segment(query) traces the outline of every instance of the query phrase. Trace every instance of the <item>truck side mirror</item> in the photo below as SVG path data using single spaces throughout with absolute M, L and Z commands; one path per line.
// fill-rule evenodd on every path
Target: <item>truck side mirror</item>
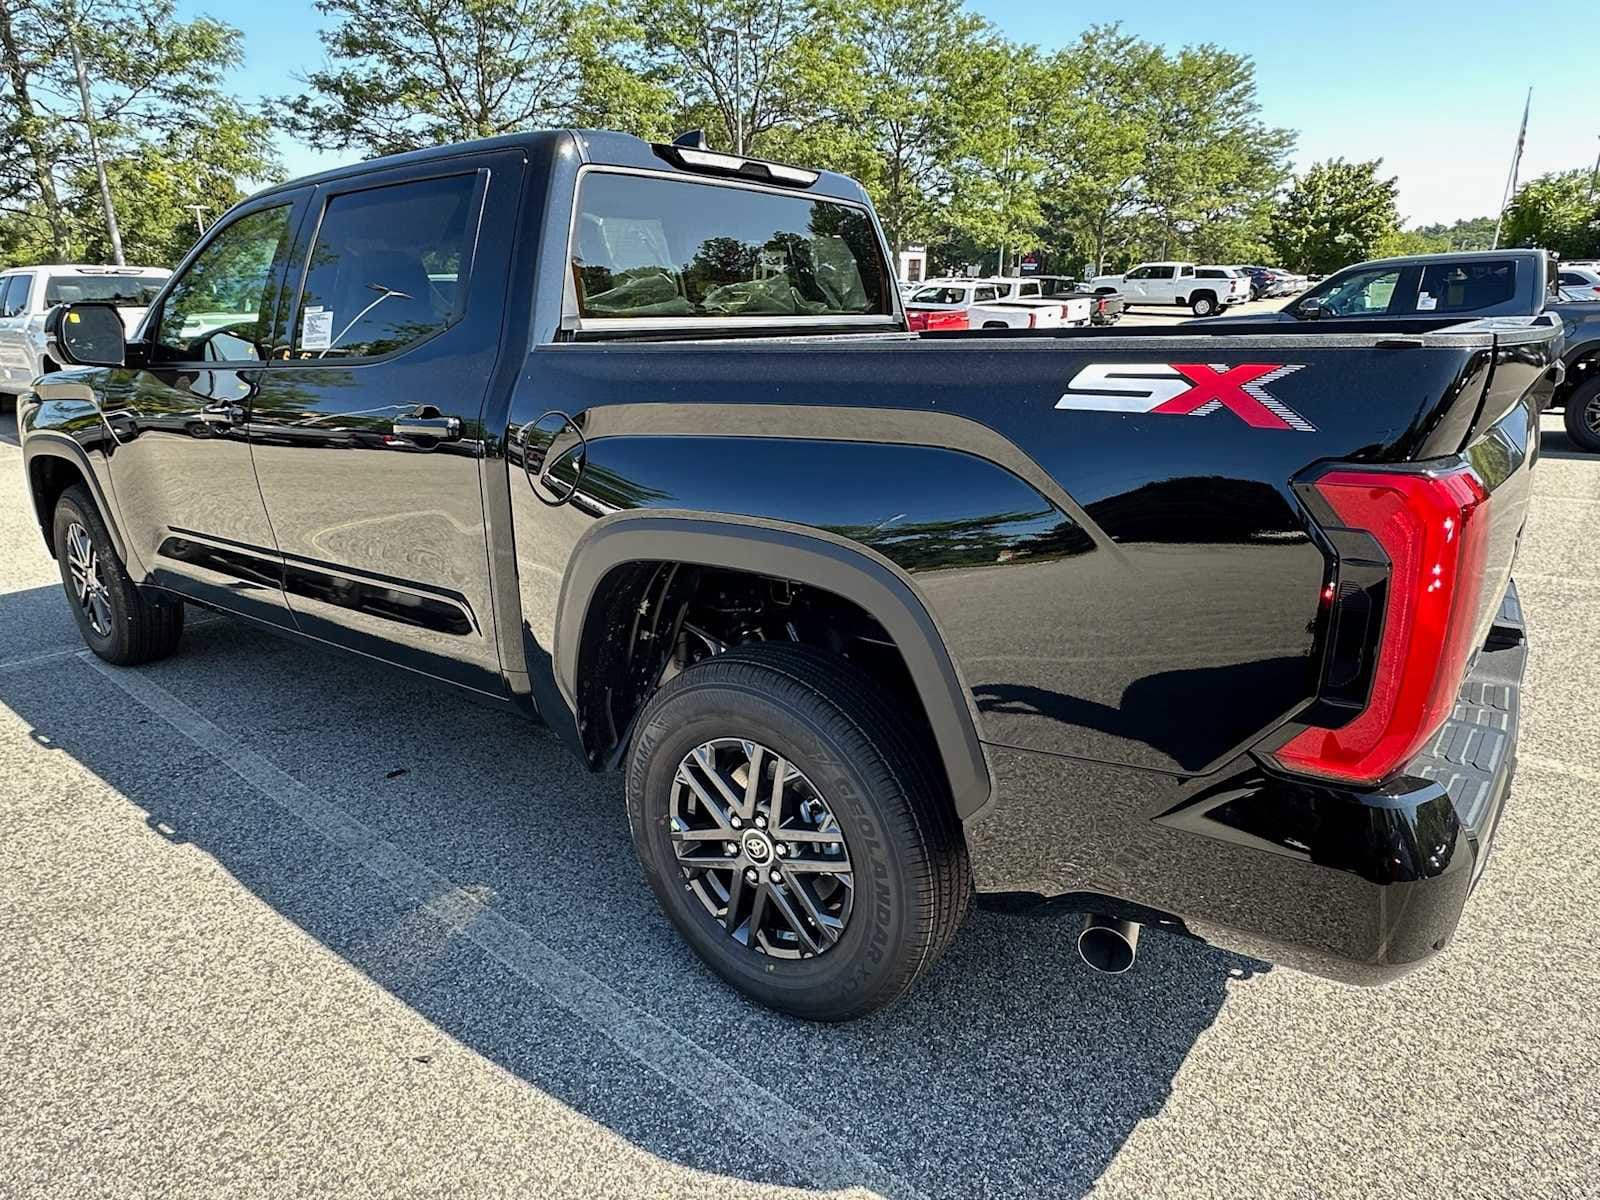
M 1307 298 L 1295 306 L 1297 314 L 1301 319 L 1310 320 L 1317 320 L 1329 315 L 1329 310 L 1321 300 Z
M 85 302 L 59 305 L 51 310 L 46 319 L 45 329 L 48 352 L 56 361 L 69 365 L 117 367 L 124 365 L 126 353 L 125 333 L 121 315 L 116 306 L 106 303 Z

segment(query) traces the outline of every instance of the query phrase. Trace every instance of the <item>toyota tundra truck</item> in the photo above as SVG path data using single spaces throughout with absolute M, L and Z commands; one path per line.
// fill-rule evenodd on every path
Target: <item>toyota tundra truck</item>
M 975 894 L 1039 897 L 1086 919 L 1079 949 L 1093 967 L 1124 970 L 1146 925 L 1356 984 L 1392 981 L 1444 948 L 1485 864 L 1513 772 L 1526 641 L 1511 574 L 1538 450 L 1536 418 L 1557 376 L 1559 326 L 1531 319 L 1458 324 L 1445 317 L 1264 328 L 909 332 L 878 222 L 861 186 L 838 175 L 605 132 L 550 130 L 383 158 L 267 188 L 219 219 L 164 285 L 131 337 L 111 306 L 65 303 L 47 321 L 55 372 L 34 381 L 19 412 L 27 486 L 83 639 L 106 662 L 131 667 L 175 652 L 190 604 L 407 669 L 543 723 L 593 771 L 616 771 L 644 878 L 689 947 L 737 990 L 789 1014 L 842 1021 L 889 1005 L 933 968 Z

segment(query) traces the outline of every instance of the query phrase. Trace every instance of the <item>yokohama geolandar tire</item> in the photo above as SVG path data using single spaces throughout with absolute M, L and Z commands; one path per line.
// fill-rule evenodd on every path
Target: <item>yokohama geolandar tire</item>
M 88 647 L 103 660 L 120 665 L 134 665 L 166 657 L 175 650 L 182 633 L 184 613 L 181 601 L 153 595 L 133 583 L 118 556 L 96 505 L 80 484 L 64 490 L 54 510 L 52 534 L 59 568 L 75 620 Z
M 649 883 L 682 937 L 721 978 L 756 1001 L 799 1017 L 835 1022 L 863 1016 L 899 1000 L 940 956 L 960 923 L 973 886 L 965 846 L 946 788 L 925 764 L 937 754 L 921 746 L 867 675 L 846 661 L 798 646 L 755 643 L 692 666 L 661 688 L 640 716 L 627 768 L 627 800 L 632 834 Z
M 1591 453 L 1600 453 L 1600 377 L 1586 382 L 1569 395 L 1565 403 L 1564 424 L 1569 437 L 1582 449 Z

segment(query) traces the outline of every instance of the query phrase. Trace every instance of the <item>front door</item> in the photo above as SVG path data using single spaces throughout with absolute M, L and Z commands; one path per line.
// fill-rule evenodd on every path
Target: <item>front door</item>
M 132 550 L 158 584 L 200 600 L 278 624 L 290 623 L 281 588 L 281 563 L 255 477 L 246 429 L 282 318 L 279 304 L 288 254 L 297 221 L 310 190 L 265 198 L 212 230 L 201 248 L 180 270 L 146 319 L 141 338 L 130 346 L 130 366 L 108 372 L 101 404 L 115 443 L 110 457 L 112 481 Z
M 483 448 L 482 411 L 500 346 L 509 266 L 504 241 L 516 218 L 523 165 L 521 154 L 502 152 L 377 173 L 319 187 L 291 275 L 296 276 L 287 358 L 267 372 L 251 410 L 250 433 L 260 487 L 284 561 L 286 595 L 300 630 L 314 636 L 492 693 L 503 692 L 490 592 L 480 467 Z M 500 241 L 500 254 L 478 252 L 480 226 Z

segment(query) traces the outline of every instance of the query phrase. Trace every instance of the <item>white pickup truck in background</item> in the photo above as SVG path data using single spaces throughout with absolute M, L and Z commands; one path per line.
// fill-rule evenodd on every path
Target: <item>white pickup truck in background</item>
M 1127 306 L 1188 306 L 1196 317 L 1211 316 L 1230 306 L 1248 300 L 1250 293 L 1249 277 L 1232 267 L 1176 262 L 1155 262 L 1138 265 L 1124 274 L 1096 276 L 1087 283 L 1093 291 L 1120 291 Z
M 985 278 L 948 278 L 927 280 L 903 301 L 912 330 L 1007 328 L 1050 328 L 1089 325 L 1094 312 L 1094 302 L 1088 297 L 1043 297 L 1038 280 L 1002 277 Z

